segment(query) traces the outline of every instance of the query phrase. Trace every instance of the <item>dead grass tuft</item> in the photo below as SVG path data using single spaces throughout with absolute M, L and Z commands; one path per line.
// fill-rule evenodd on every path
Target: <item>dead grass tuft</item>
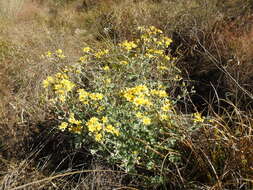
M 17 16 L 18 13 L 22 8 L 25 2 L 25 0 L 11 0 L 7 1 L 1 1 L 0 4 L 0 16 L 2 17 L 6 17 L 10 19 L 12 19 L 12 18 Z

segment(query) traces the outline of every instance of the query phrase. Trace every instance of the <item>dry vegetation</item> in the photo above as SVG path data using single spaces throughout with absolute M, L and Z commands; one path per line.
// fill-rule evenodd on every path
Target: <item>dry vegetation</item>
M 21 0 L 0 1 L 0 146 L 0 189 L 128 189 L 228 189 L 236 189 L 247 190 L 253 188 L 253 119 L 252 115 L 253 101 L 253 4 L 251 0 L 110 0 L 85 1 L 71 0 Z M 160 187 L 156 185 L 144 188 L 136 176 L 126 174 L 115 166 L 105 163 L 101 157 L 95 157 L 90 154 L 86 147 L 74 147 L 71 136 L 54 129 L 57 123 L 57 117 L 43 101 L 41 95 L 43 91 L 41 82 L 48 76 L 52 74 L 78 57 L 83 47 L 88 44 L 93 47 L 104 47 L 108 42 L 117 43 L 126 39 L 130 40 L 135 37 L 134 28 L 143 25 L 152 25 L 163 30 L 166 34 L 172 37 L 173 43 L 171 47 L 173 56 L 178 57 L 177 65 L 183 72 L 183 78 L 190 86 L 194 86 L 196 91 L 187 101 L 177 106 L 184 113 L 200 112 L 204 115 L 213 117 L 213 126 L 203 127 L 198 133 L 188 137 L 178 148 L 183 156 L 183 165 L 178 168 L 171 168 L 174 172 L 171 182 Z M 54 51 L 61 48 L 68 59 L 57 64 L 49 63 L 41 59 L 41 55 L 48 51 Z M 170 89 L 172 93 L 181 93 L 174 89 Z

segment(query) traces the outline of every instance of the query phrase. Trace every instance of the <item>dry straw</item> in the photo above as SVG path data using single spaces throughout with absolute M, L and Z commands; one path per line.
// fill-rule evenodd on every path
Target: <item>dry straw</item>
M 3 17 L 14 18 L 19 12 L 20 10 L 21 12 L 22 7 L 24 4 L 26 0 L 0 0 L 0 16 Z

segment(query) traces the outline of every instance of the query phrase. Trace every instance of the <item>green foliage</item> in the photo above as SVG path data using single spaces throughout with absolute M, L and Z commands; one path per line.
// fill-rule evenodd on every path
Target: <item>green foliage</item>
M 176 147 L 177 142 L 183 141 L 188 135 L 199 128 L 205 120 L 198 112 L 193 115 L 183 115 L 176 110 L 176 103 L 188 95 L 187 86 L 180 76 L 180 71 L 176 66 L 176 59 L 169 54 L 169 47 L 172 40 L 164 35 L 162 31 L 152 26 L 150 27 L 139 27 L 137 32 L 140 38 L 133 41 L 125 41 L 115 46 L 111 45 L 106 49 L 98 50 L 88 47 L 83 48 L 83 54 L 77 63 L 63 69 L 59 72 L 43 81 L 43 85 L 46 90 L 46 102 L 54 107 L 60 121 L 59 130 L 68 131 L 76 135 L 77 144 L 88 143 L 93 142 L 94 146 L 89 150 L 94 154 L 101 154 L 113 163 L 118 165 L 128 172 L 135 172 L 139 169 L 143 169 L 152 173 L 154 178 L 156 175 L 159 179 L 163 179 L 158 176 L 168 175 L 170 171 L 167 166 L 171 164 L 180 164 L 180 153 Z M 61 50 L 58 50 L 54 53 L 49 52 L 43 57 L 49 60 L 58 62 L 60 59 L 66 59 Z M 171 96 L 167 89 L 179 87 L 183 93 L 177 96 Z

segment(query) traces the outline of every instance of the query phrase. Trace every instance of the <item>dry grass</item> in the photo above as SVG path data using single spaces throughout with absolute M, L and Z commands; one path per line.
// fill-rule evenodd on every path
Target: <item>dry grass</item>
M 0 16 L 3 17 L 11 18 L 16 17 L 18 13 L 22 8 L 26 0 L 11 0 L 7 1 L 1 1 L 0 4 Z
M 226 112 L 223 116 L 216 115 L 215 125 L 212 127 L 204 128 L 199 136 L 194 136 L 185 143 L 185 151 L 191 151 L 190 157 L 187 157 L 187 162 L 191 163 L 192 167 L 190 167 L 192 174 L 197 181 L 204 183 L 209 187 L 206 189 L 241 189 L 242 185 L 246 189 L 251 189 L 252 187 L 251 181 L 253 176 L 252 169 L 253 160 L 251 156 L 252 152 L 251 148 L 252 146 L 252 127 L 253 121 L 251 116 L 247 114 L 246 115 L 231 104 L 235 109 L 231 112 Z

